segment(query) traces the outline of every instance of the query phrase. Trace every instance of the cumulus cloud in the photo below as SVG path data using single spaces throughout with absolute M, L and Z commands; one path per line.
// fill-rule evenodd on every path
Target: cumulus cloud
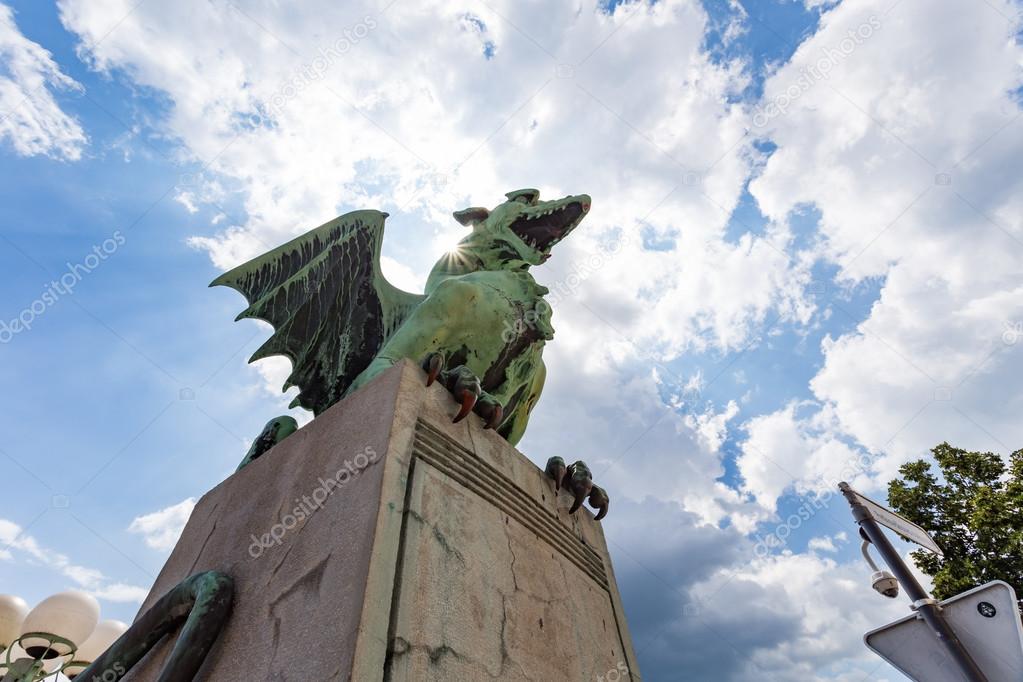
M 13 10 L 6 5 L 0 4 L 0 100 L 0 140 L 6 139 L 19 156 L 45 155 L 66 160 L 78 160 L 87 141 L 86 135 L 74 117 L 64 112 L 54 97 L 53 90 L 80 90 L 82 86 L 62 72 L 47 50 L 24 36 L 17 27 Z
M 543 277 L 554 282 L 577 282 L 570 293 L 630 330 L 656 354 L 673 355 L 688 347 L 741 347 L 770 312 L 805 321 L 808 311 L 801 290 L 809 276 L 786 255 L 783 231 L 726 242 L 724 229 L 742 191 L 755 150 L 747 143 L 745 111 L 735 98 L 749 80 L 740 63 L 715 63 L 701 49 L 707 17 L 698 2 L 623 3 L 610 14 L 587 2 L 581 11 L 557 2 L 508 24 L 514 5 L 482 7 L 466 31 L 465 13 L 441 2 L 391 5 L 385 12 L 367 13 L 328 3 L 305 11 L 230 3 L 205 3 L 184 19 L 163 6 L 139 7 L 111 35 L 85 53 L 99 69 L 127 69 L 135 80 L 169 93 L 173 104 L 165 124 L 208 172 L 239 180 L 247 216 L 214 235 L 197 235 L 192 243 L 208 251 L 217 266 L 229 267 L 350 208 L 373 206 L 393 213 L 385 247 L 388 272 L 410 287 L 420 282 L 431 265 L 463 232 L 449 213 L 470 204 L 494 204 L 511 188 L 538 184 L 547 196 L 586 191 L 597 198 L 583 230 L 563 245 Z M 63 22 L 91 45 L 125 4 L 62 1 Z M 609 240 L 621 247 L 593 269 L 586 266 Z M 479 27 L 496 46 L 491 59 L 479 47 Z M 188 60 L 169 59 L 188 40 Z M 201 192 L 189 192 L 191 207 L 201 201 Z
M 148 514 L 142 515 L 133 519 L 127 529 L 129 532 L 141 535 L 146 545 L 153 549 L 167 552 L 173 548 L 185 526 L 196 503 L 196 498 L 190 497 L 178 503 Z
M 565 432 L 558 422 L 572 422 L 574 432 L 609 435 L 603 442 L 594 437 L 588 458 L 610 486 L 636 496 L 649 487 L 715 523 L 731 512 L 748 528 L 759 512 L 717 479 L 724 474 L 719 448 L 738 409 L 735 404 L 664 407 L 660 398 L 675 380 L 657 366 L 688 349 L 731 351 L 754 343 L 767 319 L 805 323 L 813 309 L 802 292 L 810 279 L 806 261 L 787 253 L 793 235 L 780 223 L 759 234 L 726 235 L 730 217 L 761 154 L 750 144 L 746 109 L 736 97 L 750 81 L 744 63 L 712 60 L 702 49 L 708 18 L 699 2 L 622 3 L 609 12 L 595 1 L 577 8 L 556 2 L 522 16 L 511 2 L 478 7 L 472 14 L 443 2 L 390 5 L 386 11 L 357 10 L 329 3 L 299 11 L 247 3 L 204 3 L 185 16 L 157 3 L 129 13 L 123 2 L 61 1 L 62 21 L 83 38 L 83 53 L 99 70 L 125 70 L 136 81 L 168 93 L 171 105 L 164 125 L 205 168 L 189 186 L 189 211 L 203 203 L 201 185 L 229 177 L 247 211 L 218 232 L 193 238 L 221 268 L 232 266 L 345 210 L 373 206 L 391 212 L 383 262 L 386 273 L 405 288 L 418 289 L 435 260 L 465 232 L 449 214 L 467 205 L 493 205 L 514 187 L 537 185 L 547 197 L 586 191 L 596 198 L 587 220 L 536 276 L 553 291 L 557 338 L 547 354 L 549 384 L 533 428 L 536 458 Z M 277 392 L 287 371 L 287 362 L 260 363 L 259 370 Z M 112 20 L 126 15 L 117 31 L 97 42 Z M 557 420 L 544 418 L 545 406 L 557 404 Z
M 1017 323 L 1023 318 L 1018 262 L 1023 253 L 1019 173 L 1010 172 L 1023 147 L 1016 93 L 1021 84 L 1017 10 L 1008 1 L 979 6 L 959 1 L 936 6 L 878 2 L 844 3 L 825 13 L 819 29 L 765 85 L 764 103 L 780 105 L 761 131 L 779 147 L 749 188 L 770 220 L 785 221 L 802 205 L 813 204 L 820 212 L 820 258 L 837 268 L 837 281 L 819 301 L 829 313 L 854 323 L 849 332 L 824 338 L 824 364 L 810 384 L 817 401 L 794 417 L 792 406 L 752 421 L 743 463 L 747 486 L 766 506 L 786 488 L 800 490 L 807 479 L 825 477 L 854 447 L 872 459 L 867 487 L 878 488 L 897 473 L 898 465 L 945 439 L 966 448 L 1012 452 L 1023 439 L 1018 416 L 1023 399 L 1004 379 L 1023 370 Z M 880 297 L 862 321 L 849 314 L 841 288 L 881 278 Z M 808 461 L 805 471 L 790 469 L 792 454 L 774 448 L 782 443 L 799 448 Z M 786 480 L 769 461 L 773 460 L 796 475 Z M 957 27 L 968 24 L 977 30 L 967 38 Z
M 43 546 L 32 536 L 24 532 L 20 525 L 5 519 L 0 519 L 0 558 L 7 560 L 17 560 L 19 554 L 29 562 L 55 570 L 70 580 L 74 587 L 86 591 L 98 598 L 113 602 L 141 603 L 148 593 L 148 589 L 119 582 L 113 582 L 99 570 L 75 564 L 63 553 Z
M 828 552 L 830 553 L 837 552 L 838 548 L 836 542 L 841 543 L 847 540 L 847 535 L 843 532 L 832 536 L 822 536 L 811 538 L 807 545 L 809 550 L 817 552 Z
M 787 491 L 804 494 L 835 493 L 838 482 L 847 481 L 855 487 L 864 482 L 870 484 L 869 475 L 875 462 L 868 454 L 842 440 L 832 407 L 820 407 L 811 402 L 803 403 L 792 402 L 781 410 L 752 418 L 743 425 L 747 436 L 740 446 L 741 452 L 736 463 L 743 480 L 743 488 L 766 510 L 773 512 L 778 499 Z
M 944 437 L 970 448 L 1019 441 L 1019 401 L 1003 380 L 1020 372 L 1019 344 L 1005 342 L 1023 321 L 1018 272 L 1021 225 L 1015 166 L 1022 135 L 1016 122 L 1020 56 L 1009 3 L 804 2 L 822 13 L 820 26 L 770 78 L 756 107 L 740 101 L 750 84 L 750 63 L 712 58 L 704 50 L 710 18 L 696 1 L 568 4 L 554 1 L 523 14 L 510 0 L 467 8 L 442 2 L 396 3 L 365 11 L 339 3 L 197 3 L 187 14 L 166 3 L 59 0 L 62 22 L 82 38 L 81 55 L 95 67 L 165 93 L 170 104 L 162 127 L 202 169 L 178 198 L 188 212 L 217 208 L 216 229 L 191 239 L 219 268 L 231 267 L 344 211 L 371 206 L 391 212 L 383 268 L 401 286 L 417 290 L 433 262 L 464 233 L 450 217 L 452 209 L 496 203 L 511 188 L 537 185 L 546 196 L 588 192 L 595 198 L 591 215 L 536 276 L 553 291 L 557 338 L 547 349 L 548 385 L 522 448 L 539 462 L 553 454 L 584 458 L 614 496 L 607 527 L 638 648 L 653 679 L 692 670 L 694 679 L 877 679 L 858 636 L 886 619 L 890 603 L 863 604 L 863 569 L 829 557 L 839 537 L 815 538 L 807 552 L 757 555 L 749 535 L 774 515 L 785 492 L 814 493 L 842 477 L 865 489 L 878 486 L 907 458 Z M 701 397 L 699 377 L 677 375 L 666 366 L 687 352 L 733 353 L 759 344 L 771 323 L 796 327 L 844 316 L 852 318 L 822 346 L 823 364 L 810 385 L 814 396 L 748 419 L 735 400 L 716 405 Z M 882 293 L 864 320 L 847 312 L 844 288 L 878 281 Z M 761 230 L 734 233 L 733 214 L 747 188 L 768 220 Z M 740 426 L 739 487 L 727 486 L 723 443 Z M 799 240 L 793 218 L 812 205 L 821 215 L 811 240 Z M 745 13 L 737 13 L 720 31 L 727 42 L 741 38 Z M 287 363 L 261 363 L 260 372 L 279 389 Z M 245 215 L 224 214 L 225 187 L 234 188 Z M 168 543 L 163 510 L 150 515 L 156 543 Z M 819 264 L 838 274 L 822 284 Z
M 788 551 L 760 557 L 745 534 L 704 524 L 694 515 L 681 511 L 675 506 L 651 499 L 639 503 L 627 502 L 616 507 L 615 515 L 607 517 L 608 531 L 638 656 L 644 663 L 643 675 L 652 679 L 776 680 L 798 682 L 809 679 L 860 680 L 899 679 L 862 645 L 860 634 L 906 614 L 906 604 L 875 597 L 868 584 L 869 570 L 863 562 L 841 563 L 830 557 L 834 543 L 846 541 L 840 533 L 801 555 Z

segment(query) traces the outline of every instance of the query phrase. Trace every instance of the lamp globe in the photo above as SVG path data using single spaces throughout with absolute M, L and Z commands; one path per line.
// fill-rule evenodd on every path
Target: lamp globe
M 0 595 L 0 653 L 9 647 L 20 635 L 22 623 L 29 612 L 29 608 L 26 602 L 20 598 L 12 595 Z
M 65 642 L 49 640 L 45 635 L 53 635 L 70 641 L 74 647 L 78 647 L 87 640 L 95 628 L 99 620 L 100 607 L 95 598 L 83 592 L 73 590 L 59 593 L 45 599 L 29 612 L 21 627 L 22 638 L 20 644 L 31 657 L 47 660 L 71 653 L 73 647 Z

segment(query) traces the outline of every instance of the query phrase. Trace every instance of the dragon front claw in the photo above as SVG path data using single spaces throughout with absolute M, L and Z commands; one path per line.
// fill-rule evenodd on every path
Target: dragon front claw
M 478 399 L 478 395 L 468 389 L 463 389 L 461 392 L 462 397 L 460 410 L 453 419 L 451 423 L 458 423 L 466 417 L 472 410 Z
M 606 491 L 602 488 L 594 484 L 588 499 L 589 505 L 598 511 L 593 520 L 599 521 L 605 517 L 608 511 L 609 505 L 609 497 Z
M 504 413 L 502 404 L 488 393 L 482 392 L 475 406 L 475 410 L 480 417 L 484 420 L 484 429 L 496 429 L 502 424 Z
M 585 463 L 580 460 L 568 466 L 562 485 L 573 495 L 574 502 L 569 511 L 570 515 L 575 513 L 579 509 L 582 504 L 583 500 L 589 496 L 593 488 L 592 475 L 589 469 Z
M 427 374 L 426 386 L 431 386 L 438 378 L 460 404 L 460 410 L 453 419 L 453 424 L 462 421 L 471 411 L 475 411 L 484 421 L 484 429 L 497 429 L 505 419 L 503 405 L 493 396 L 482 390 L 479 378 L 466 366 L 460 365 L 449 370 L 444 369 L 445 359 L 441 352 L 431 352 L 421 361 L 421 366 Z
M 554 480 L 555 487 L 556 491 L 560 491 L 562 482 L 565 476 L 567 469 L 564 459 L 558 456 L 552 456 L 548 461 L 545 469 L 545 473 Z
M 591 471 L 583 461 L 579 461 L 567 466 L 563 458 L 555 456 L 548 459 L 545 471 L 546 475 L 553 479 L 557 492 L 564 488 L 573 495 L 573 504 L 569 510 L 569 514 L 574 514 L 581 506 L 586 499 L 597 512 L 594 518 L 598 521 L 604 518 L 608 512 L 609 498 L 607 491 L 593 483 Z
M 462 365 L 442 372 L 443 383 L 461 405 L 460 410 L 453 419 L 453 423 L 458 423 L 471 412 L 482 392 L 479 379 L 469 368 Z
M 442 371 L 444 364 L 444 354 L 437 352 L 432 352 L 426 356 L 422 363 L 422 367 L 427 373 L 427 379 L 426 386 L 428 387 L 432 385 Z

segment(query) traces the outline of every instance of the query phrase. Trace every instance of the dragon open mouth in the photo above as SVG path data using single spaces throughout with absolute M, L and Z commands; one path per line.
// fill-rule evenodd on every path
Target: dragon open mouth
M 562 239 L 579 223 L 590 207 L 578 201 L 573 201 L 562 206 L 554 207 L 544 210 L 529 211 L 520 216 L 511 226 L 512 231 L 524 242 L 535 249 L 545 252 Z

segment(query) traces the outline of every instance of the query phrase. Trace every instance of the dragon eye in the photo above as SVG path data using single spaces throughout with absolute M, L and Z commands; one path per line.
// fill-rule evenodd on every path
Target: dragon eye
M 519 195 L 514 200 L 525 205 L 530 205 L 530 198 L 526 195 Z

